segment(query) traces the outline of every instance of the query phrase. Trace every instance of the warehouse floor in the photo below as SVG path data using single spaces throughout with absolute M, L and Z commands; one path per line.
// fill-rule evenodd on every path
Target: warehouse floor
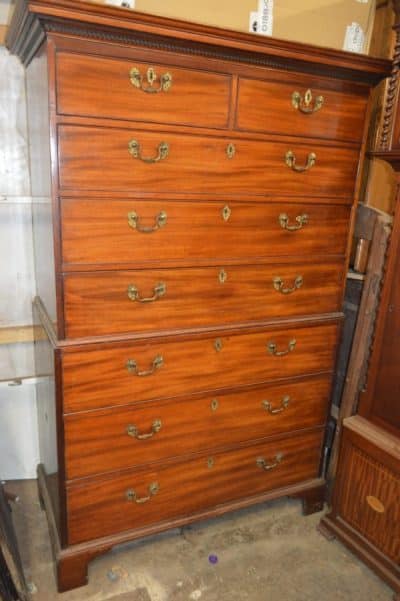
M 391 601 L 393 592 L 337 541 L 329 542 L 318 533 L 316 528 L 322 513 L 302 517 L 300 501 L 285 499 L 268 503 L 212 520 L 120 547 L 92 562 L 89 569 L 89 586 L 59 595 L 56 591 L 46 519 L 39 506 L 35 481 L 8 483 L 7 489 L 20 495 L 20 504 L 14 505 L 13 514 L 26 573 L 32 592 L 33 601 L 150 601 Z

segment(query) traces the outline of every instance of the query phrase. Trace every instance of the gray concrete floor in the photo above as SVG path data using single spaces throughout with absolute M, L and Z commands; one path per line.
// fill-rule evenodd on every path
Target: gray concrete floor
M 60 595 L 56 591 L 45 515 L 40 509 L 36 493 L 36 483 L 32 481 L 8 483 L 7 488 L 20 496 L 20 503 L 14 507 L 13 514 L 27 578 L 33 588 L 32 601 L 197 601 L 392 601 L 392 591 L 337 541 L 329 542 L 316 531 L 322 513 L 304 517 L 301 513 L 301 503 L 297 500 L 283 499 L 231 514 L 120 547 L 92 562 L 89 569 L 89 585 Z M 208 558 L 214 554 L 219 560 L 214 565 Z

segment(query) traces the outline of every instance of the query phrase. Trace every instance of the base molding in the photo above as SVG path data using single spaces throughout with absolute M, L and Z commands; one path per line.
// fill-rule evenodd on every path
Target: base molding
M 57 527 L 50 495 L 47 485 L 47 480 L 44 466 L 40 464 L 37 471 L 38 475 L 38 486 L 40 502 L 46 513 L 54 560 L 56 568 L 56 578 L 59 593 L 86 585 L 88 580 L 88 564 L 98 556 L 106 553 L 116 546 L 147 536 L 156 534 L 170 529 L 182 527 L 198 521 L 220 516 L 228 512 L 241 509 L 264 502 L 282 497 L 300 498 L 303 502 L 303 514 L 308 515 L 323 508 L 325 481 L 319 478 L 274 490 L 255 497 L 251 497 L 234 501 L 194 514 L 138 529 L 127 531 L 110 536 L 62 548 Z

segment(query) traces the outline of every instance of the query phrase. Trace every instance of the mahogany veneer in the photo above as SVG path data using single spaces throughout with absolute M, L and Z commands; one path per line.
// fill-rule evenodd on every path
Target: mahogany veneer
M 385 61 L 160 18 L 72 0 L 18 0 L 7 45 L 27 64 L 33 193 L 43 199 L 34 209 L 35 253 L 38 295 L 34 310 L 49 339 L 35 345 L 40 374 L 52 369 L 55 378 L 38 385 L 42 464 L 39 469 L 40 493 L 46 508 L 56 561 L 59 590 L 66 590 L 86 583 L 88 561 L 119 543 L 283 495 L 302 497 L 306 513 L 321 509 L 324 489 L 323 444 L 331 381 L 342 315 L 341 306 L 353 215 L 359 187 L 359 162 L 363 155 L 370 89 L 390 71 Z

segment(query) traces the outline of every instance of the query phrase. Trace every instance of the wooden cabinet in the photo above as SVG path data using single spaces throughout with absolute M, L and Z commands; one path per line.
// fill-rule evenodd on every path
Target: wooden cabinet
M 19 1 L 7 45 L 26 62 L 34 194 L 39 197 L 34 220 L 38 295 L 34 310 L 49 339 L 37 343 L 38 364 L 54 370 L 54 384 L 39 390 L 42 465 L 39 470 L 41 494 L 51 519 L 60 591 L 84 584 L 89 560 L 124 541 L 282 495 L 302 496 L 309 511 L 320 507 L 323 499 L 323 444 L 333 368 L 342 317 L 341 307 L 354 205 L 358 195 L 360 159 L 363 155 L 370 89 L 390 70 L 386 61 L 156 18 L 114 8 L 63 0 L 35 3 Z
M 394 5 L 397 17 L 395 29 L 397 36 L 392 76 L 389 83 L 381 134 L 380 147 L 373 155 L 390 163 L 396 174 L 397 194 L 393 226 L 385 266 L 382 290 L 378 290 L 380 300 L 369 362 L 366 386 L 359 396 L 358 414 L 344 420 L 337 474 L 332 501 L 332 510 L 321 522 L 322 530 L 339 538 L 395 589 L 395 601 L 400 599 L 400 431 L 400 219 L 400 142 L 398 134 L 400 121 L 399 108 L 399 76 L 398 67 L 400 44 L 400 3 L 396 1 Z

